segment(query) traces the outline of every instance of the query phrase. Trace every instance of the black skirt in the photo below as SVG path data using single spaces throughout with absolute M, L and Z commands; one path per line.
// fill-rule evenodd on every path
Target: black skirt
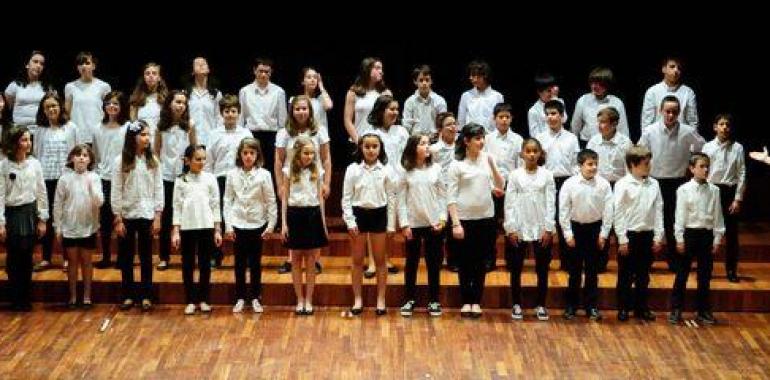
M 287 223 L 289 232 L 285 247 L 289 249 L 312 249 L 324 247 L 328 245 L 328 240 L 325 231 L 320 206 L 302 207 L 297 207 L 289 206 L 287 209 Z
M 37 211 L 36 202 L 32 202 L 24 205 L 16 206 L 6 206 L 5 210 L 6 228 L 6 232 L 9 237 L 19 236 L 18 237 L 36 236 Z
M 370 209 L 353 206 L 353 212 L 359 232 L 381 233 L 386 232 L 387 226 L 387 206 L 378 208 Z
M 66 238 L 66 237 L 62 239 L 62 246 L 65 248 L 75 248 L 96 249 L 96 233 L 89 236 L 82 238 Z

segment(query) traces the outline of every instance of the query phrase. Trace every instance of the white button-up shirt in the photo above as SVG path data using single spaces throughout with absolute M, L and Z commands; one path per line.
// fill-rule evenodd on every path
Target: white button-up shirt
M 548 170 L 542 167 L 538 167 L 535 173 L 528 173 L 524 167 L 519 167 L 509 175 L 506 189 L 505 204 L 505 213 L 504 228 L 507 233 L 516 233 L 521 240 L 527 242 L 539 240 L 545 231 L 553 232 L 555 225 L 555 197 L 556 192 L 553 174 Z
M 404 104 L 403 119 L 402 117 L 404 127 L 412 134 L 419 133 L 425 133 L 432 136 L 436 131 L 436 127 L 435 122 L 437 114 L 447 111 L 447 105 L 444 98 L 432 91 L 428 95 L 428 97 L 422 97 L 417 91 L 407 99 Z
M 180 230 L 210 229 L 215 227 L 215 223 L 221 223 L 219 190 L 216 179 L 211 173 L 201 172 L 197 174 L 188 173 L 176 178 L 173 193 L 173 206 L 172 225 L 180 226 Z
M 173 125 L 164 131 L 160 132 L 161 144 L 159 156 L 160 160 L 163 179 L 165 181 L 172 182 L 182 173 L 184 152 L 190 144 L 189 133 L 183 130 L 177 125 Z
M 430 150 L 434 163 L 438 163 L 442 169 L 442 177 L 446 178 L 445 177 L 450 163 L 454 160 L 455 156 L 455 146 L 454 141 L 451 146 L 447 144 L 440 138 L 437 142 L 431 145 Z
M 239 93 L 239 99 L 242 111 L 240 116 L 244 122 L 245 127 L 252 131 L 270 131 L 275 132 L 284 127 L 287 119 L 287 104 L 285 92 L 282 88 L 270 82 L 265 88 L 260 88 L 256 83 L 252 83 L 242 88 Z M 271 147 L 264 147 L 265 150 Z
M 662 81 L 650 87 L 645 93 L 641 117 L 641 127 L 643 131 L 648 126 L 663 119 L 660 113 L 661 103 L 664 97 L 668 95 L 672 95 L 676 96 L 680 103 L 680 112 L 678 120 L 681 124 L 690 125 L 697 130 L 699 124 L 695 92 L 689 87 L 683 84 L 674 87 L 670 87 Z
M 412 228 L 427 227 L 436 225 L 441 221 L 447 222 L 446 192 L 445 185 L 441 175 L 441 168 L 439 164 L 433 163 L 430 167 L 416 168 L 410 171 L 405 171 L 402 175 L 402 186 L 398 193 L 399 217 L 399 224 L 401 228 L 408 226 Z
M 387 131 L 381 128 L 374 128 L 371 132 L 380 136 L 383 142 L 384 148 L 388 161 L 388 166 L 390 166 L 396 174 L 400 173 L 402 155 L 409 137 L 409 133 L 403 126 L 397 125 L 392 125 Z
M 576 173 L 577 161 L 577 155 L 580 149 L 576 136 L 562 127 L 558 132 L 553 132 L 550 128 L 538 135 L 536 138 L 541 143 L 543 150 L 546 154 L 546 162 L 544 166 L 553 173 L 554 177 L 563 177 L 570 176 Z
M 35 129 L 33 151 L 34 155 L 39 159 L 43 172 L 43 176 L 45 180 L 57 180 L 62 174 L 66 165 L 68 155 L 71 150 L 78 142 L 78 129 L 73 123 L 69 122 L 62 126 L 54 127 L 49 126 L 39 127 Z
M 495 128 L 493 117 L 493 111 L 496 104 L 504 102 L 504 96 L 490 86 L 481 92 L 475 87 L 463 93 L 460 100 L 457 118 L 459 129 L 471 122 L 484 126 L 487 132 L 492 132 Z
M 454 161 L 450 164 L 447 174 L 447 205 L 456 204 L 459 220 L 476 220 L 494 217 L 494 205 L 491 192 L 494 188 L 494 177 L 488 161 L 487 153 L 481 152 L 474 161 L 467 157 L 461 161 Z
M 109 181 L 112 177 L 114 169 L 115 159 L 122 154 L 127 126 L 125 123 L 123 126 L 115 127 L 107 127 L 103 124 L 95 131 L 93 141 L 93 149 L 96 161 L 96 172 L 100 175 L 101 179 Z
M 573 238 L 572 221 L 585 224 L 601 221 L 600 237 L 607 238 L 611 229 L 613 220 L 613 194 L 609 182 L 598 175 L 588 180 L 580 173 L 571 177 L 565 181 L 559 193 L 559 222 L 566 239 Z
M 713 230 L 714 238 L 714 246 L 720 243 L 725 231 L 723 216 L 720 199 L 720 191 L 718 187 L 707 182 L 699 183 L 694 178 L 677 188 L 677 194 L 674 229 L 674 235 L 677 243 L 685 243 L 684 237 L 685 229 L 689 228 Z
M 85 238 L 94 234 L 99 228 L 99 209 L 104 200 L 100 178 L 96 173 L 90 172 L 78 173 L 72 170 L 68 169 L 58 181 L 55 193 L 53 223 L 54 228 L 57 233 L 61 233 L 64 238 Z
M 353 207 L 359 207 L 367 209 L 373 209 L 388 206 L 388 217 L 387 228 L 389 232 L 395 230 L 395 199 L 399 184 L 396 174 L 390 166 L 386 166 L 378 161 L 375 165 L 371 166 L 362 161 L 361 163 L 352 163 L 347 167 L 343 184 L 343 193 L 341 201 L 344 221 L 349 229 L 356 228 L 357 224 L 353 212 Z
M 735 196 L 734 200 L 741 201 L 744 193 L 746 180 L 746 170 L 744 149 L 740 143 L 732 141 L 721 142 L 716 138 L 703 146 L 703 152 L 710 157 L 709 182 L 719 185 L 727 185 L 736 186 Z
M 627 174 L 626 159 L 627 150 L 633 145 L 630 139 L 625 135 L 616 132 L 614 136 L 609 140 L 605 140 L 601 134 L 594 135 L 588 143 L 587 148 L 595 151 L 598 155 L 598 174 L 609 181 L 614 183 Z
M 289 186 L 289 193 L 287 205 L 297 207 L 312 207 L 320 205 L 319 195 L 319 191 L 322 180 L 322 171 L 319 167 L 316 180 L 312 181 L 312 174 L 310 170 L 306 168 L 301 170 L 298 182 L 294 182 L 291 177 L 290 169 L 288 167 L 283 170 L 286 182 Z
M 45 94 L 44 88 L 39 81 L 22 86 L 16 83 L 16 81 L 12 81 L 5 89 L 5 93 L 6 97 L 14 97 L 14 103 L 12 117 L 14 124 L 26 126 L 32 126 L 36 124 L 36 117 L 40 101 Z M 11 105 L 6 104 L 6 108 Z
M 651 169 L 651 176 L 658 178 L 680 178 L 685 176 L 691 152 L 700 152 L 705 140 L 698 133 L 696 129 L 690 126 L 678 123 L 672 128 L 666 127 L 662 121 L 658 121 L 644 130 L 638 144 L 646 147 L 652 152 Z
M 154 145 L 154 136 L 157 130 L 157 126 L 160 119 L 160 115 L 162 104 L 158 102 L 158 97 L 156 93 L 148 95 L 145 100 L 145 104 L 137 108 L 137 120 L 143 120 L 148 123 L 150 132 L 151 141 Z
M 203 89 L 193 88 L 189 95 L 188 104 L 190 119 L 194 121 L 197 143 L 209 146 L 210 142 L 211 134 L 221 122 L 221 116 L 219 112 L 219 103 L 222 97 L 221 91 L 211 95 L 207 89 Z
M 144 157 L 136 156 L 134 168 L 128 173 L 122 171 L 122 157 L 118 156 L 114 165 L 113 177 L 111 183 L 111 206 L 114 215 L 127 219 L 147 219 L 151 220 L 155 217 L 155 213 L 161 212 L 164 207 L 164 191 L 160 163 L 153 169 L 148 168 Z
M 206 171 L 213 173 L 216 177 L 222 177 L 226 176 L 228 171 L 236 167 L 235 164 L 238 146 L 243 139 L 252 137 L 251 132 L 238 124 L 233 129 L 228 129 L 221 125 L 211 133 L 209 137 L 209 144 L 206 149 L 207 153 Z
M 5 214 L 5 207 L 9 207 L 25 205 L 36 201 L 37 215 L 41 220 L 48 220 L 49 216 L 49 210 L 47 194 L 40 163 L 33 157 L 29 157 L 24 161 L 19 163 L 6 159 L 0 161 L 0 225 L 6 225 Z
M 541 133 L 548 130 L 549 128 L 546 121 L 545 109 L 544 107 L 546 103 L 539 99 L 529 108 L 527 116 L 528 118 L 529 137 L 535 137 Z M 564 114 L 562 116 L 562 124 L 565 125 L 569 117 L 565 104 Z M 563 104 L 565 103 L 562 98 L 555 98 Z
M 245 171 L 241 168 L 236 167 L 228 171 L 225 184 L 224 205 L 223 211 L 226 232 L 232 232 L 234 227 L 241 229 L 259 229 L 267 223 L 266 231 L 273 231 L 277 221 L 277 204 L 271 175 L 269 171 L 261 168 L 253 168 L 249 171 Z
M 501 176 L 504 178 L 508 178 L 509 173 L 523 164 L 520 154 L 523 140 L 521 136 L 509 129 L 506 133 L 502 134 L 497 128 L 495 130 L 486 135 L 484 149 L 494 158 Z
M 284 169 L 288 168 L 295 154 L 294 147 L 297 138 L 302 137 L 306 137 L 313 143 L 316 152 L 315 157 L 316 163 L 321 164 L 320 149 L 322 145 L 329 144 L 330 140 L 326 129 L 319 127 L 315 134 L 310 136 L 310 132 L 306 130 L 300 133 L 296 136 L 291 136 L 286 128 L 279 130 L 276 135 L 275 148 L 284 148 L 286 153 L 283 167 Z
M 657 180 L 653 178 L 638 179 L 628 174 L 616 183 L 614 191 L 614 226 L 618 239 L 619 244 L 628 244 L 627 231 L 641 232 L 646 231 L 654 231 L 654 241 L 663 242 L 664 229 L 663 224 L 663 200 Z
M 70 120 L 79 128 L 78 135 L 79 139 L 78 143 L 92 143 L 93 139 L 93 133 L 101 126 L 104 115 L 102 110 L 103 100 L 104 96 L 112 90 L 109 84 L 97 78 L 93 78 L 91 82 L 85 82 L 80 79 L 67 83 L 64 89 L 65 95 L 65 99 L 71 102 Z
M 574 115 L 571 124 L 571 131 L 583 141 L 588 141 L 594 136 L 599 134 L 597 114 L 601 109 L 608 107 L 613 107 L 619 112 L 619 119 L 616 131 L 629 137 L 629 131 L 627 118 L 625 108 L 623 102 L 616 96 L 609 94 L 600 100 L 591 92 L 580 97 L 576 103 Z

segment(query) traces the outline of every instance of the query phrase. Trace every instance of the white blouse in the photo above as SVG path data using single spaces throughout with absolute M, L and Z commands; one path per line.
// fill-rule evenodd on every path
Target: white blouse
M 267 87 L 261 89 L 256 83 L 252 83 L 243 87 L 239 93 L 239 99 L 242 111 L 241 118 L 245 127 L 252 131 L 270 131 L 275 132 L 284 127 L 286 123 L 287 117 L 286 95 L 283 89 L 273 83 L 268 83 Z
M 149 125 L 151 133 L 151 138 L 153 138 L 160 118 L 160 114 L 162 106 L 158 101 L 158 97 L 156 93 L 154 93 L 147 96 L 144 104 L 137 109 L 137 120 L 145 120 Z M 154 143 L 154 139 L 150 141 Z
M 67 83 L 64 89 L 65 95 L 65 99 L 71 102 L 70 120 L 79 128 L 79 139 L 78 143 L 91 143 L 93 140 L 93 133 L 101 126 L 104 115 L 102 110 L 103 100 L 104 96 L 112 90 L 109 84 L 97 78 L 93 78 L 91 82 L 85 82 L 80 79 Z
M 65 238 L 85 238 L 91 236 L 99 230 L 99 209 L 104 200 L 100 178 L 96 173 L 90 172 L 78 173 L 72 170 L 68 169 L 59 180 L 56 188 L 53 212 L 53 225 L 56 232 L 61 234 Z
M 523 165 L 523 161 L 520 156 L 523 140 L 521 136 L 509 129 L 503 136 L 497 128 L 493 131 L 486 135 L 484 149 L 494 158 L 501 176 L 506 179 L 510 173 L 519 166 Z
M 148 168 L 144 157 L 136 156 L 134 169 L 127 173 L 123 172 L 121 167 L 122 157 L 118 156 L 115 162 L 111 186 L 111 206 L 114 215 L 127 219 L 153 219 L 156 212 L 161 212 L 164 207 L 164 191 L 161 171 L 159 164 L 153 169 Z
M 545 167 L 553 173 L 554 177 L 565 177 L 573 175 L 577 172 L 577 155 L 580 150 L 577 138 L 572 132 L 566 130 L 562 127 L 559 131 L 555 133 L 549 128 L 536 137 L 542 145 L 543 150 L 546 154 L 546 160 Z
M 5 88 L 5 95 L 8 97 L 14 97 L 14 103 L 12 117 L 14 123 L 18 125 L 28 126 L 32 126 L 36 124 L 36 117 L 40 101 L 46 93 L 40 81 L 36 82 L 30 83 L 25 86 L 21 86 L 13 81 Z
M 59 127 L 37 127 L 34 133 L 34 138 L 33 153 L 40 161 L 43 171 L 44 180 L 56 180 L 62 175 L 67 161 L 67 157 L 72 148 L 78 143 L 78 133 L 77 128 L 73 123 L 69 122 L 64 125 Z
M 173 125 L 165 131 L 160 132 L 161 144 L 160 155 L 160 159 L 163 181 L 175 182 L 175 178 L 182 173 L 184 152 L 190 144 L 189 133 L 183 130 L 177 125 Z
M 360 97 L 356 96 L 354 108 L 355 113 L 354 118 L 354 123 L 357 134 L 359 138 L 366 132 L 372 129 L 371 125 L 368 121 L 368 117 L 376 100 L 381 94 L 381 93 L 375 90 L 370 90 Z
M 219 102 L 222 97 L 221 91 L 211 95 L 207 89 L 203 89 L 193 88 L 189 95 L 188 106 L 190 118 L 194 121 L 194 126 L 198 143 L 209 146 L 210 142 L 211 134 L 221 122 L 221 117 L 219 111 Z
M 494 130 L 495 126 L 493 116 L 493 111 L 496 104 L 504 102 L 504 96 L 490 86 L 481 92 L 475 87 L 464 92 L 461 97 L 458 109 L 457 123 L 460 129 L 467 124 L 473 122 L 483 126 L 488 133 Z
M 219 187 L 213 174 L 206 172 L 201 172 L 197 174 L 188 173 L 176 178 L 173 193 L 173 206 L 172 225 L 179 226 L 181 230 L 211 229 L 215 227 L 215 223 L 221 223 Z
M 721 142 L 716 138 L 703 146 L 703 152 L 709 156 L 711 161 L 708 180 L 712 183 L 719 185 L 731 185 L 736 186 L 735 199 L 741 202 L 746 183 L 746 172 L 745 155 L 743 147 L 740 143 L 732 141 Z
M 540 240 L 544 231 L 553 232 L 555 225 L 555 183 L 552 172 L 542 167 L 538 167 L 535 173 L 529 173 L 522 167 L 511 172 L 508 179 L 505 198 L 505 213 L 504 228 L 507 233 L 516 233 L 521 240 L 527 242 Z
M 316 180 L 313 182 L 311 178 L 312 174 L 309 169 L 302 169 L 298 183 L 293 181 L 289 172 L 289 168 L 285 168 L 283 172 L 285 179 L 289 186 L 289 193 L 287 205 L 291 207 L 311 207 L 320 205 L 319 196 L 319 191 L 322 178 L 322 170 L 318 171 Z
M 493 174 L 488 162 L 488 157 L 485 152 L 481 152 L 475 161 L 467 157 L 461 161 L 454 161 L 450 164 L 447 174 L 447 205 L 456 204 L 459 220 L 475 220 L 494 217 L 494 205 L 491 192 L 494 188 L 494 181 Z
M 223 210 L 225 226 L 225 232 L 232 232 L 234 227 L 241 229 L 257 229 L 267 224 L 266 231 L 273 231 L 277 221 L 277 207 L 272 178 L 270 172 L 261 168 L 254 168 L 249 171 L 245 171 L 241 168 L 236 167 L 228 171 L 225 183 L 224 205 Z
M 402 173 L 402 184 L 398 194 L 399 216 L 399 226 L 403 228 L 408 226 L 412 228 L 427 227 L 436 225 L 447 220 L 446 189 L 441 173 L 441 166 L 435 163 L 428 167 L 418 168 Z
M 40 163 L 33 157 L 29 157 L 24 161 L 19 163 L 6 159 L 0 161 L 0 225 L 6 225 L 5 214 L 5 209 L 7 206 L 12 207 L 24 205 L 35 202 L 37 207 L 37 216 L 42 220 L 48 220 L 49 216 L 49 211 L 47 193 Z
M 96 172 L 100 175 L 101 179 L 108 181 L 112 179 L 114 168 L 116 158 L 122 154 L 127 126 L 127 123 L 119 127 L 108 127 L 105 125 L 100 126 L 95 132 L 93 140 L 93 149 L 95 157 L 97 163 L 96 168 Z
M 395 199 L 399 184 L 397 177 L 390 166 L 386 166 L 378 161 L 375 165 L 371 166 L 362 161 L 361 163 L 352 163 L 347 167 L 343 184 L 343 193 L 341 201 L 344 221 L 349 229 L 356 228 L 357 224 L 353 212 L 353 207 L 359 207 L 367 209 L 373 209 L 388 206 L 388 214 L 387 231 L 395 231 Z
M 320 166 L 321 161 L 320 154 L 320 149 L 322 145 L 329 144 L 330 140 L 326 128 L 319 128 L 315 135 L 310 135 L 308 130 L 301 132 L 296 136 L 291 136 L 286 128 L 282 128 L 276 133 L 275 148 L 281 148 L 285 149 L 285 158 L 283 168 L 285 169 L 289 167 L 290 163 L 294 156 L 294 145 L 298 137 L 307 137 L 312 141 L 316 151 L 315 160 Z

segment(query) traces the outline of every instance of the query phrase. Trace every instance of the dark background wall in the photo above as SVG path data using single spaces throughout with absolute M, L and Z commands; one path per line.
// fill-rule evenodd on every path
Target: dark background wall
M 242 38 L 205 38 L 193 41 L 187 28 L 181 35 L 167 34 L 152 43 L 146 39 L 126 38 L 126 32 L 96 36 L 72 31 L 61 39 L 40 38 L 12 39 L 0 51 L 0 85 L 4 88 L 22 67 L 32 49 L 45 51 L 47 76 L 62 91 L 65 83 L 77 78 L 74 57 L 81 49 L 93 52 L 100 61 L 95 75 L 127 93 L 132 90 L 146 62 L 155 61 L 163 65 L 163 74 L 171 88 L 178 88 L 191 70 L 191 59 L 199 55 L 207 57 L 214 77 L 218 78 L 222 92 L 236 94 L 242 86 L 253 81 L 251 65 L 256 56 L 267 56 L 275 61 L 273 80 L 291 95 L 299 91 L 300 69 L 308 65 L 315 66 L 321 73 L 335 104 L 329 116 L 333 155 L 338 163 L 344 160 L 342 115 L 345 93 L 356 76 L 361 59 L 366 56 L 379 56 L 384 63 L 385 79 L 399 101 L 403 102 L 414 90 L 410 76 L 411 69 L 418 64 L 427 63 L 433 67 L 434 89 L 446 98 L 450 109 L 456 112 L 460 96 L 468 87 L 466 64 L 474 58 L 486 59 L 493 68 L 493 86 L 515 107 L 514 130 L 526 135 L 526 111 L 536 99 L 532 78 L 539 71 L 549 71 L 556 75 L 570 115 L 579 96 L 588 91 L 587 74 L 596 65 L 609 66 L 618 80 L 613 92 L 625 102 L 634 141 L 638 138 L 640 112 L 644 90 L 661 80 L 660 60 L 668 54 L 680 56 L 686 61 L 684 81 L 696 90 L 702 134 L 708 139 L 713 137 L 711 123 L 715 113 L 728 112 L 735 114 L 738 139 L 750 150 L 759 149 L 770 141 L 767 106 L 764 97 L 768 59 L 760 56 L 761 37 L 752 30 L 723 30 L 708 27 L 691 30 L 655 31 L 646 37 L 638 25 L 623 25 L 619 23 L 609 32 L 578 31 L 574 33 L 531 31 L 527 32 L 484 30 L 470 37 L 457 33 L 445 34 L 408 28 L 376 38 L 343 36 L 332 31 L 322 36 L 316 33 L 303 38 L 281 35 L 280 31 L 268 37 Z M 770 168 L 750 162 L 750 183 L 747 216 L 754 217 L 770 215 L 770 201 L 763 197 Z M 239 28 L 233 35 L 248 32 L 248 28 Z M 592 36 L 595 42 L 585 43 L 586 36 Z

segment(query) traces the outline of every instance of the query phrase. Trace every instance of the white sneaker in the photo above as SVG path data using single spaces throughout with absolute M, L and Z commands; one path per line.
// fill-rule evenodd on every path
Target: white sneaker
M 210 313 L 212 309 L 211 310 L 211 306 L 207 303 L 205 302 L 201 302 L 200 304 L 200 308 L 201 312 L 208 313 Z
M 471 305 L 469 304 L 464 304 L 460 310 L 460 313 L 462 317 L 467 317 L 471 316 Z
M 235 313 L 241 313 L 243 310 L 245 303 L 246 302 L 242 299 L 238 299 L 236 303 L 233 307 L 232 312 Z
M 471 308 L 472 317 L 477 318 L 481 317 L 482 313 L 482 309 L 481 309 L 479 304 L 473 304 Z
M 185 315 L 191 315 L 195 314 L 196 308 L 195 304 L 190 303 L 185 307 L 184 312 Z
M 261 313 L 263 312 L 263 308 L 258 299 L 257 300 L 256 298 L 252 300 L 252 304 L 253 312 L 256 313 Z
M 518 304 L 514 304 L 512 308 L 511 316 L 513 320 L 523 320 L 523 311 L 520 305 Z
M 538 306 L 536 309 L 536 313 L 538 320 L 542 321 L 546 321 L 549 320 L 549 314 L 546 308 L 542 306 Z

